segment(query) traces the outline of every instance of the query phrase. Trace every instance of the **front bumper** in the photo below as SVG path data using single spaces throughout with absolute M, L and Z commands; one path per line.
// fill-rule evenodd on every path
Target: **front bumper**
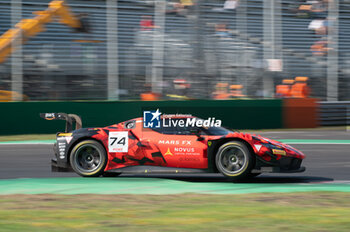
M 307 169 L 303 166 L 302 166 L 297 169 L 288 170 L 284 169 L 282 169 L 279 167 L 262 167 L 259 169 L 254 169 L 250 172 L 255 173 L 298 173 L 303 172 Z
M 260 157 L 256 157 L 256 163 L 255 168 L 251 171 L 254 173 L 292 173 L 303 172 L 307 169 L 305 167 L 301 166 L 301 164 L 303 160 L 298 158 L 290 157 L 284 156 L 286 157 L 281 157 L 280 159 L 276 159 L 274 155 L 269 155 L 273 158 L 269 161 L 265 160 Z

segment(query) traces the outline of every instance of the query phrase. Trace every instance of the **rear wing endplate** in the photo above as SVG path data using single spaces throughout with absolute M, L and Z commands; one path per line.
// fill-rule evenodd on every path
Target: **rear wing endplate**
M 45 119 L 48 120 L 64 120 L 66 121 L 66 125 L 65 132 L 71 132 L 73 129 L 73 125 L 75 122 L 75 130 L 82 128 L 82 122 L 81 118 L 77 115 L 76 114 L 58 113 L 40 113 L 40 117 Z

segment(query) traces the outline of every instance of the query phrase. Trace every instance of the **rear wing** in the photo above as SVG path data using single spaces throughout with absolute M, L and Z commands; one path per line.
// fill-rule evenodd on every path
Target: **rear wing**
M 82 122 L 81 118 L 77 115 L 75 114 L 57 113 L 40 113 L 40 117 L 45 119 L 48 120 L 64 120 L 66 121 L 66 125 L 65 132 L 71 132 L 73 129 L 73 125 L 75 122 L 75 130 L 82 128 Z

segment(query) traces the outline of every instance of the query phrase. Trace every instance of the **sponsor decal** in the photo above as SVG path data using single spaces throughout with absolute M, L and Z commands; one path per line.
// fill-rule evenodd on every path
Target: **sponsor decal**
M 258 152 L 259 152 L 262 146 L 263 145 L 257 144 L 254 145 Z
M 198 162 L 201 160 L 199 158 L 191 157 L 183 157 L 179 158 L 179 161 L 185 161 L 190 162 L 193 161 Z
M 58 136 L 64 137 L 68 136 L 72 136 L 72 133 L 59 133 Z
M 183 147 L 175 147 L 173 150 L 173 152 L 170 151 L 170 148 L 168 148 L 166 154 L 165 152 L 164 156 L 169 155 L 173 156 L 174 155 L 184 155 L 189 156 L 196 155 L 194 156 L 200 155 L 200 153 L 195 151 L 195 148 Z
M 109 152 L 128 152 L 128 133 L 127 131 L 124 131 L 120 132 L 109 132 L 108 142 L 108 146 Z
M 218 119 L 215 119 L 215 117 L 210 117 L 207 119 L 201 119 L 191 116 L 193 115 L 187 114 L 162 114 L 159 109 L 155 110 L 143 111 L 143 127 L 146 128 L 160 128 L 161 126 L 166 128 L 167 127 L 221 127 L 222 121 Z
M 60 133 L 56 136 L 58 136 L 57 139 L 57 140 L 61 141 L 64 140 L 68 143 L 66 144 L 69 144 L 73 137 L 72 138 L 72 133 Z
M 71 136 L 67 136 L 69 137 L 65 137 L 65 138 L 67 142 L 67 144 L 69 144 L 73 137 Z
M 174 150 L 174 152 L 193 152 L 196 150 L 193 148 L 185 148 L 179 147 L 181 148 L 175 147 Z
M 58 148 L 58 157 L 61 159 L 65 159 L 65 157 L 66 143 L 64 142 L 59 142 L 59 140 L 57 144 Z
M 194 117 L 189 117 L 184 119 L 168 118 L 163 118 L 163 127 L 221 127 L 221 120 L 217 120 L 213 117 L 214 118 L 209 117 L 209 118 L 205 120 L 196 118 Z
M 191 146 L 191 140 L 160 140 L 159 139 L 158 144 L 173 145 L 180 145 Z
M 273 154 L 280 155 L 286 155 L 286 152 L 284 150 L 272 149 Z
M 160 128 L 161 124 L 160 115 L 163 113 L 159 112 L 159 109 L 155 110 L 157 111 L 144 111 L 143 114 L 143 127 L 146 128 Z
M 45 119 L 48 120 L 53 120 L 57 117 L 55 117 L 55 113 L 45 113 Z
M 173 155 L 170 150 L 170 148 L 168 148 L 167 152 L 163 155 L 165 156 L 169 155 L 173 156 Z

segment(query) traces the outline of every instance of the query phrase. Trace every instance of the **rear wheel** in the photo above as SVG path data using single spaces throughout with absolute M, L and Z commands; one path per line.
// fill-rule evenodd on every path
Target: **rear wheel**
M 94 140 L 85 140 L 75 145 L 71 153 L 70 158 L 70 162 L 71 166 L 76 173 L 82 176 L 87 177 L 94 177 L 99 176 L 104 173 L 104 169 L 107 163 L 107 155 L 105 150 L 103 146 L 98 142 Z
M 243 179 L 249 175 L 253 166 L 254 162 L 254 158 L 250 152 L 248 148 L 244 143 L 237 141 L 231 141 L 222 145 L 218 150 L 216 157 L 216 166 L 219 171 L 228 178 L 234 181 Z

